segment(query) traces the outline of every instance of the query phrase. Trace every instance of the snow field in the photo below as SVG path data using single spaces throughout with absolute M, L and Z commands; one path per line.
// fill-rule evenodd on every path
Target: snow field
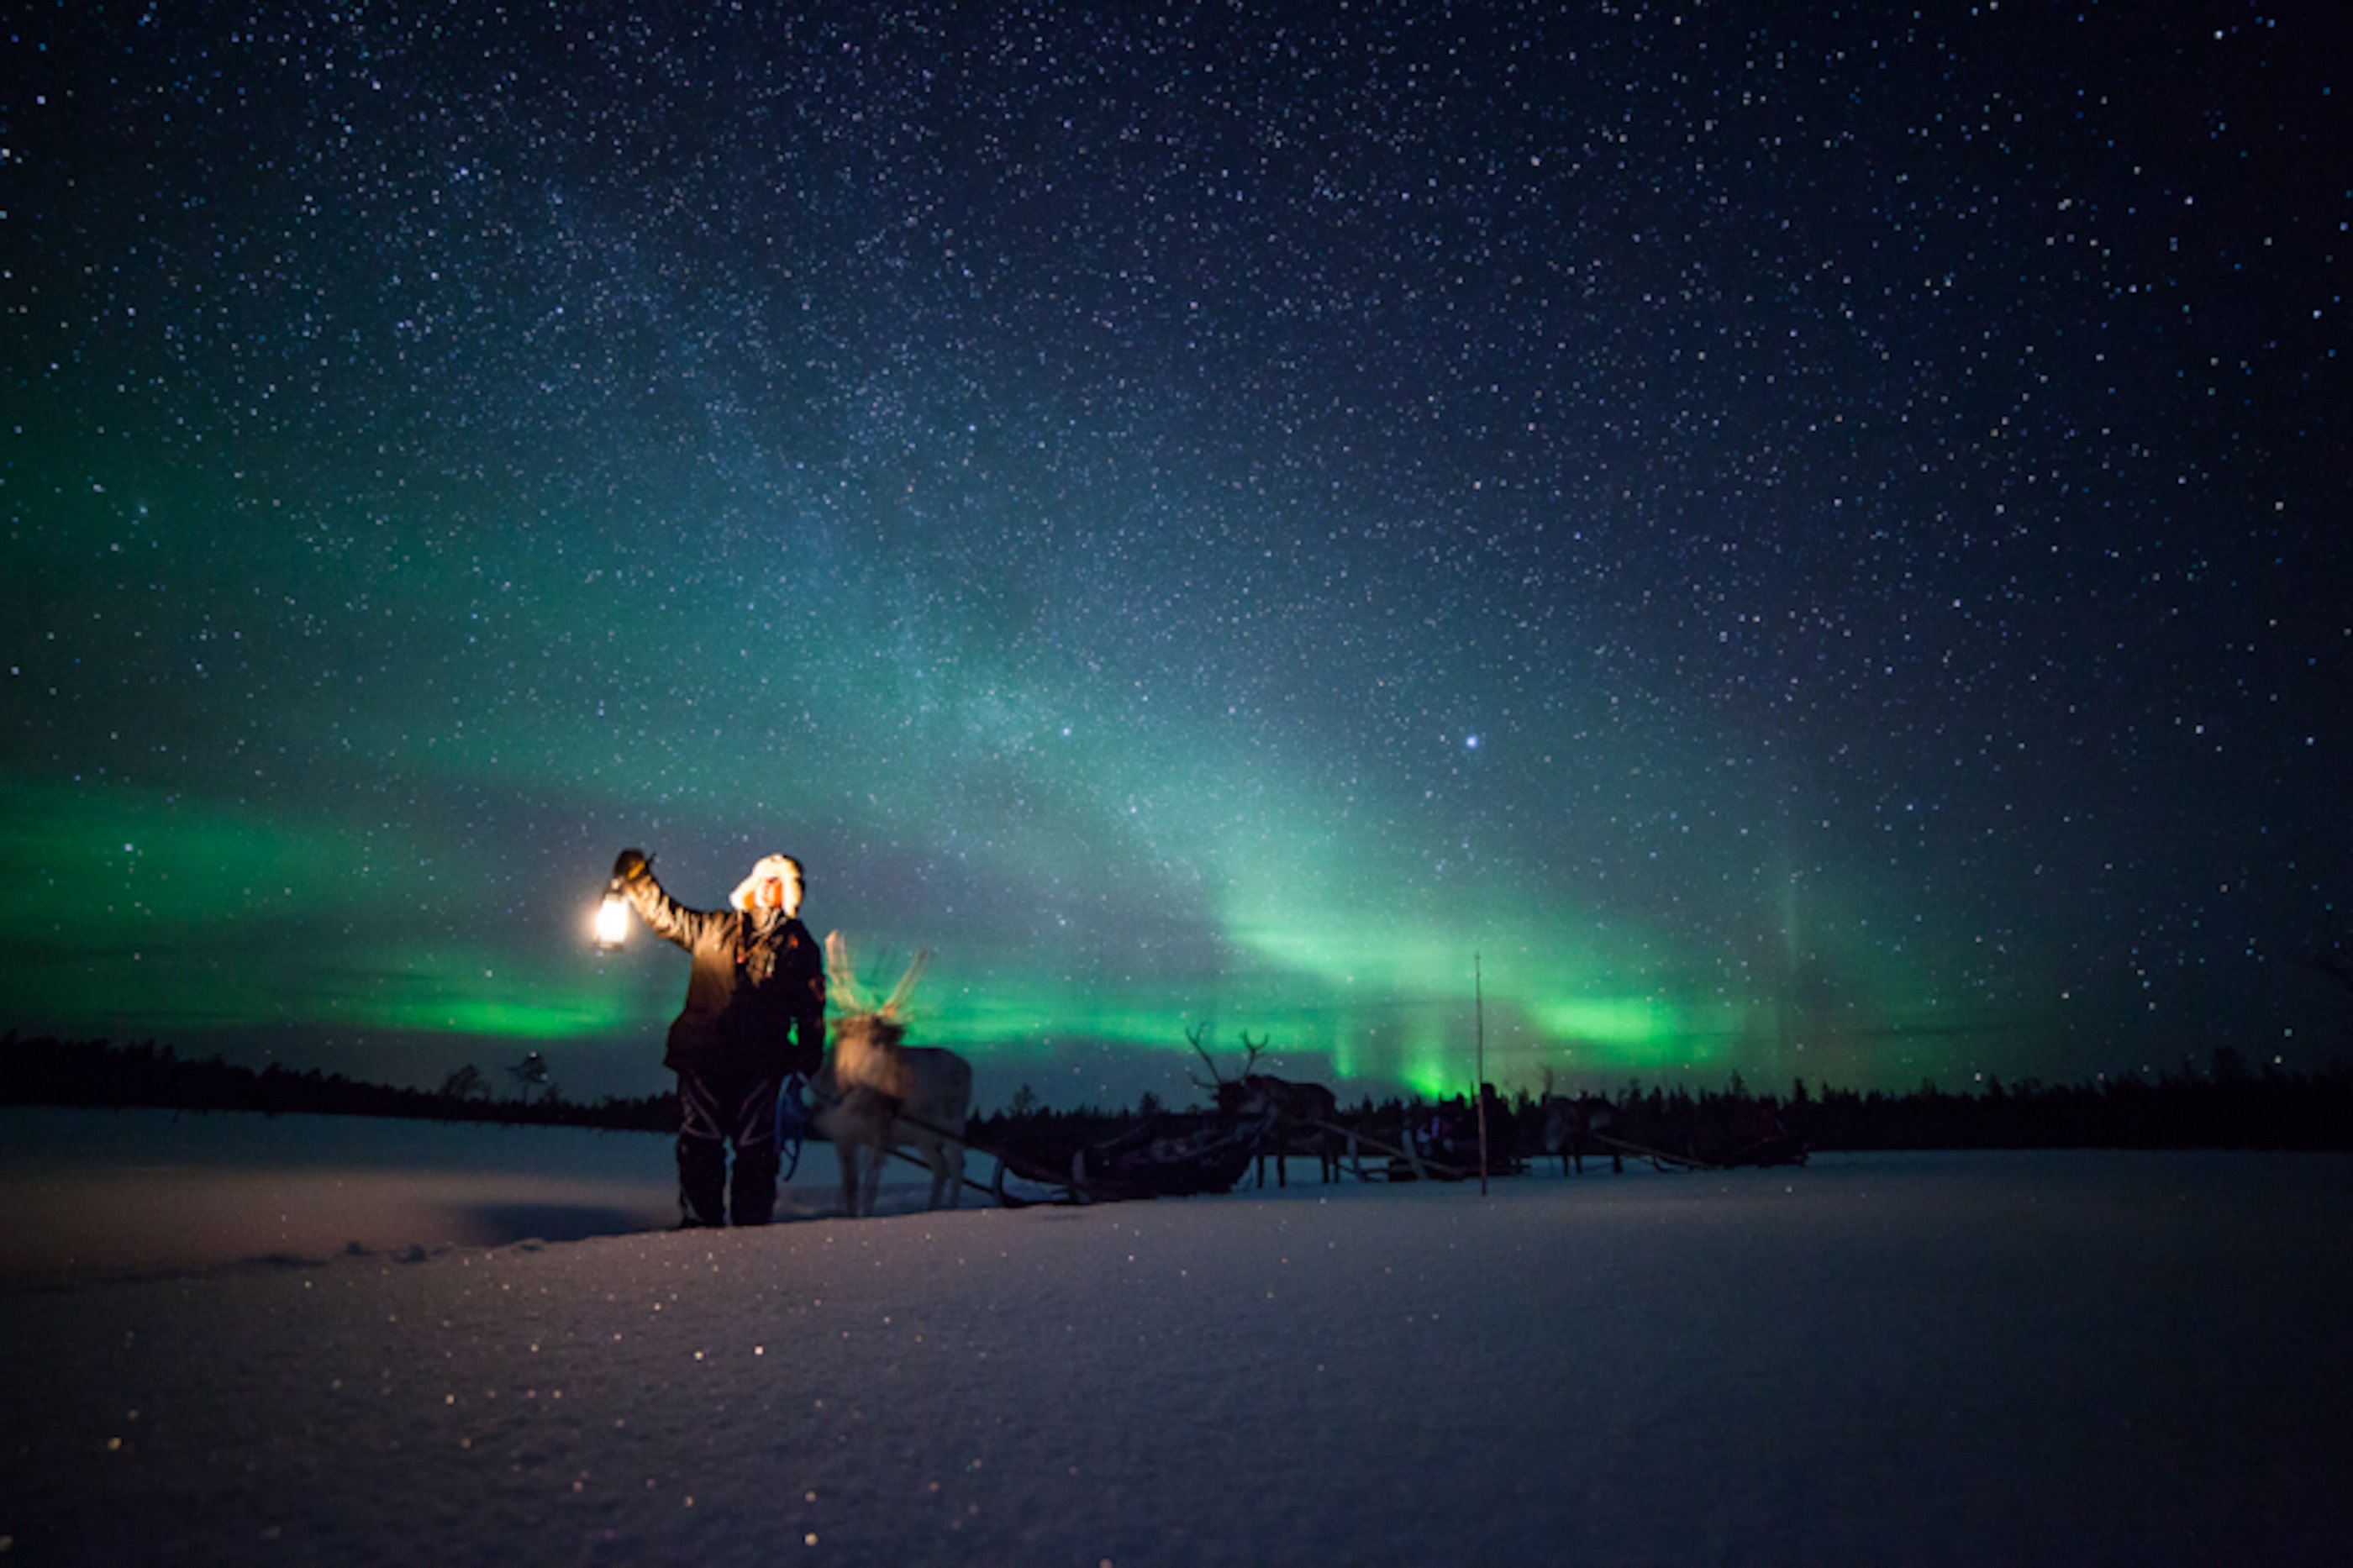
M 13 1374 L 0 1401 L 7 1463 L 0 1530 L 23 1562 L 709 1562 L 1074 1563 L 1676 1562 L 2338 1562 L 2353 1543 L 2348 1307 L 2353 1307 L 2353 1166 L 2339 1156 L 2050 1154 L 1835 1157 L 1803 1170 L 1499 1180 L 1487 1198 L 1461 1186 L 1315 1186 L 1156 1204 L 803 1220 L 754 1232 L 639 1234 L 273 1264 L 0 1292 Z

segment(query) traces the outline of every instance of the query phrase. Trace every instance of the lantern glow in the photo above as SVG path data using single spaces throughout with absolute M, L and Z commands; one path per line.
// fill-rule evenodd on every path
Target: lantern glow
M 626 896 L 617 882 L 608 888 L 594 917 L 594 941 L 599 951 L 617 951 L 624 945 L 628 929 L 629 909 Z

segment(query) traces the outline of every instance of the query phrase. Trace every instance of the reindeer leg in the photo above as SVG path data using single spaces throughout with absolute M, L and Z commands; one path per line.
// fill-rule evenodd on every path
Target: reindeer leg
M 946 1183 L 945 1156 L 939 1138 L 926 1135 L 918 1144 L 931 1175 L 931 1184 L 927 1209 L 935 1211 L 942 1207 Z
M 932 1208 L 962 1208 L 965 1202 L 965 1147 L 951 1137 L 940 1137 L 935 1133 L 925 1140 L 923 1159 L 932 1169 Z
M 941 1140 L 941 1156 L 946 1190 L 946 1206 L 952 1209 L 960 1208 L 964 1191 L 966 1151 L 961 1140 Z
M 859 1144 L 846 1137 L 837 1136 L 836 1146 L 841 1167 L 843 1208 L 846 1215 L 855 1218 L 858 1215 L 859 1174 L 858 1157 Z

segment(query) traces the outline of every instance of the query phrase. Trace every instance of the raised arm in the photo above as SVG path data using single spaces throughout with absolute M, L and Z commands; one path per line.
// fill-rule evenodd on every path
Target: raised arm
M 690 909 L 670 897 L 653 876 L 649 858 L 639 849 L 625 849 L 616 860 L 613 875 L 640 918 L 655 934 L 690 951 L 706 924 L 717 916 L 711 912 Z

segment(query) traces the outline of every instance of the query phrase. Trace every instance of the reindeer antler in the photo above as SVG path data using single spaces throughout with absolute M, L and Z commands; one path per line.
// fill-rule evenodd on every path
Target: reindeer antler
M 1208 1026 L 1206 1024 L 1186 1031 L 1186 1038 L 1194 1050 L 1200 1056 L 1212 1073 L 1214 1082 L 1204 1084 L 1188 1073 L 1188 1079 L 1199 1088 L 1215 1089 L 1225 1083 L 1205 1045 L 1208 1031 Z
M 841 1007 L 851 1014 L 873 1011 L 858 984 L 849 958 L 847 941 L 842 932 L 838 930 L 828 932 L 825 940 L 826 963 L 829 988 Z
M 854 1014 L 872 1014 L 891 1022 L 900 1021 L 913 991 L 931 958 L 930 950 L 920 950 L 887 999 L 876 1005 L 871 994 L 860 986 L 853 967 L 846 937 L 838 930 L 828 933 L 825 943 L 828 986 L 845 1012 Z
M 1253 1044 L 1250 1039 L 1248 1031 L 1244 1031 L 1240 1041 L 1247 1054 L 1242 1071 L 1242 1077 L 1249 1077 L 1261 1053 L 1272 1042 L 1271 1034 L 1264 1039 Z
M 930 961 L 930 951 L 926 949 L 919 951 L 890 996 L 880 1010 L 883 1016 L 895 1019 L 900 1017 L 915 987 Z

